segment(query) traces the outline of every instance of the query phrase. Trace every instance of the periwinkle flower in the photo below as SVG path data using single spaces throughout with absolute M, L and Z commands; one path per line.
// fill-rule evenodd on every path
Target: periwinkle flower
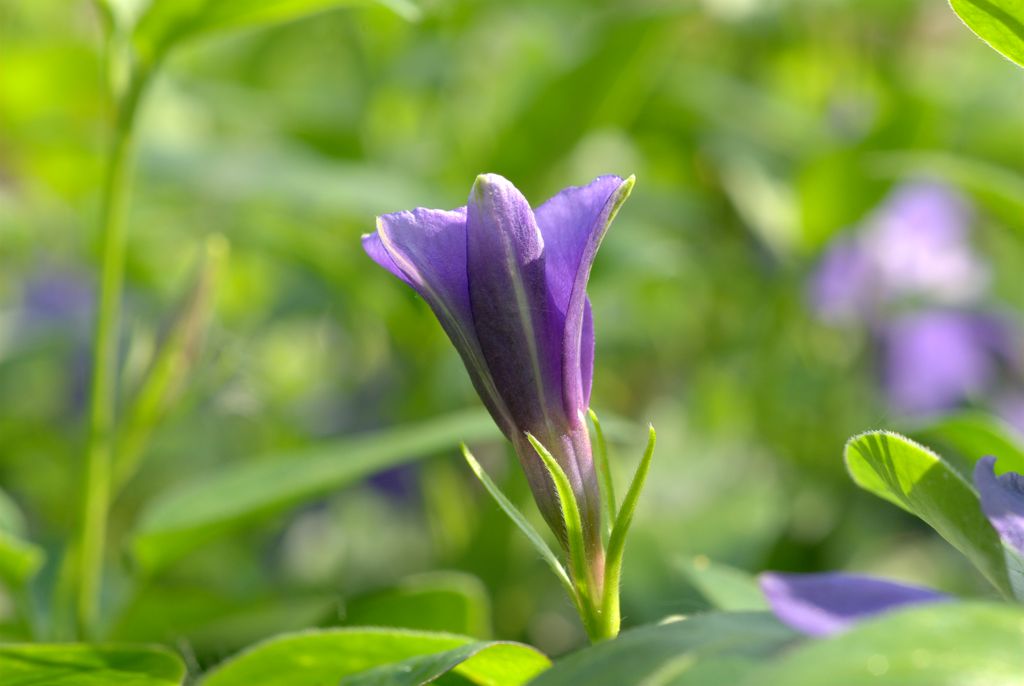
M 942 305 L 959 305 L 973 301 L 984 292 L 989 280 L 988 268 L 976 254 L 969 242 L 969 211 L 965 201 L 948 187 L 937 183 L 915 182 L 900 187 L 851 234 L 839 237 L 825 254 L 810 283 L 810 298 L 813 309 L 824 320 L 845 323 L 870 320 L 877 316 L 884 305 L 904 299 L 921 299 Z
M 953 409 L 964 401 L 987 390 L 998 375 L 1000 359 L 1009 360 L 1013 355 L 1012 332 L 1010 324 L 997 315 L 991 313 L 936 309 L 918 312 L 897 318 L 882 325 L 879 334 L 882 356 L 882 383 L 891 404 L 896 410 L 908 415 L 922 415 Z
M 949 596 L 931 589 L 863 575 L 830 572 L 817 574 L 795 574 L 765 573 L 760 576 L 760 584 L 771 609 L 778 619 L 795 630 L 814 636 L 825 636 L 842 631 L 869 617 L 910 605 L 948 600 Z M 1024 557 L 1024 476 L 1011 472 L 996 477 L 994 470 L 996 457 L 986 456 L 977 462 L 972 476 L 979 495 L 981 508 L 1009 553 Z
M 376 232 L 363 237 L 364 250 L 378 263 L 417 291 L 428 303 L 461 356 L 478 393 L 494 419 L 515 448 L 543 516 L 565 545 L 565 534 L 558 499 L 544 465 L 525 435 L 530 433 L 549 449 L 569 478 L 579 504 L 593 567 L 603 566 L 600 531 L 600 496 L 584 414 L 589 405 L 594 357 L 594 328 L 586 289 L 593 260 L 610 223 L 633 186 L 633 177 L 601 176 L 584 187 L 568 187 L 534 210 L 513 184 L 499 175 L 485 174 L 477 177 L 466 206 L 449 211 L 419 208 L 378 217 Z

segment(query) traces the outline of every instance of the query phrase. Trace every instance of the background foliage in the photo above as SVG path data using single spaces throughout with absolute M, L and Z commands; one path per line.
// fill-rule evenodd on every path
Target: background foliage
M 623 581 L 623 616 L 633 626 L 709 606 L 698 578 L 710 559 L 751 570 L 856 568 L 975 596 L 989 593 L 970 566 L 913 518 L 855 489 L 843 473 L 842 446 L 849 435 L 880 426 L 924 433 L 922 420 L 895 407 L 885 395 L 884 350 L 872 325 L 825 322 L 809 304 L 812 276 L 833 240 L 861 227 L 892 192 L 922 178 L 940 182 L 969 206 L 970 243 L 989 269 L 989 287 L 973 307 L 997 312 L 1015 328 L 1024 293 L 1019 266 L 1024 255 L 1021 73 L 962 27 L 945 3 L 932 0 L 503 2 L 424 2 L 418 22 L 375 5 L 325 12 L 296 22 L 198 39 L 168 53 L 139 116 L 139 158 L 130 209 L 120 415 L 136 419 L 122 439 L 137 456 L 113 505 L 109 567 L 102 598 L 104 637 L 170 643 L 203 668 L 256 639 L 309 626 L 382 624 L 528 642 L 555 656 L 579 645 L 584 638 L 556 582 L 467 471 L 454 446 L 463 438 L 525 510 L 532 512 L 526 483 L 482 412 L 456 356 L 426 306 L 363 256 L 358 239 L 383 211 L 461 205 L 477 172 L 501 172 L 535 201 L 602 173 L 637 174 L 637 187 L 606 240 L 590 283 L 598 340 L 593 404 L 606 420 L 621 484 L 640 456 L 648 419 L 659 428 L 659 450 L 630 541 Z M 0 9 L 0 483 L 0 579 L 0 633 L 6 638 L 70 639 L 59 570 L 78 517 L 92 320 L 96 296 L 96 220 L 103 155 L 111 121 L 101 57 L 101 17 L 90 2 L 6 2 Z M 1019 372 L 1006 362 L 998 389 L 973 390 L 961 404 L 991 408 L 1015 389 Z M 155 362 L 183 320 L 189 333 L 172 365 Z M 138 401 L 153 368 L 167 377 L 148 406 Z M 941 444 L 967 453 L 962 432 L 930 428 Z

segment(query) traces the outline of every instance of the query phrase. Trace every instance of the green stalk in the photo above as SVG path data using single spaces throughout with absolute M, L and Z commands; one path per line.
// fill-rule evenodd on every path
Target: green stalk
M 126 237 L 125 221 L 130 184 L 130 169 L 134 154 L 134 130 L 137 108 L 147 80 L 144 71 L 132 75 L 129 86 L 118 101 L 116 122 L 106 168 L 99 222 L 101 250 L 100 292 L 95 331 L 89 418 L 89 429 L 85 460 L 83 504 L 77 550 L 78 570 L 76 613 L 80 632 L 89 636 L 95 629 L 99 615 L 99 602 L 107 533 L 107 521 L 110 498 L 118 367 L 118 347 Z

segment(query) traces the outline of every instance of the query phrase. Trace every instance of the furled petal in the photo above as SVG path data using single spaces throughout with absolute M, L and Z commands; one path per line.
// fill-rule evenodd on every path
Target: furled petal
M 384 215 L 378 219 L 378 232 L 363 237 L 364 248 L 370 257 L 411 286 L 427 301 L 463 359 L 476 389 L 501 429 L 508 435 L 514 430 L 507 408 L 496 388 L 483 356 L 474 326 L 474 318 L 470 303 L 467 264 L 466 208 L 447 211 L 418 208 L 414 210 Z
M 365 252 L 378 264 L 410 286 L 416 289 L 416 286 L 405 274 L 398 266 L 387 251 L 382 242 L 379 233 L 376 232 L 371 234 L 364 234 L 362 237 L 362 244 Z
M 585 326 L 586 288 L 592 264 L 600 244 L 618 209 L 630 193 L 634 182 L 633 176 L 625 180 L 615 176 L 601 176 L 586 186 L 566 188 L 536 210 L 536 220 L 544 240 L 548 284 L 556 311 L 561 320 L 563 399 L 567 416 L 575 418 L 589 406 L 590 383 L 593 360 L 593 326 Z
M 974 472 L 974 482 L 980 496 L 983 511 L 1004 542 L 1019 554 L 1024 556 L 1024 475 L 1010 472 L 997 477 L 994 472 L 996 457 L 986 456 L 977 461 Z
M 842 573 L 798 574 L 765 573 L 760 576 L 760 584 L 773 612 L 780 621 L 798 631 L 815 636 L 827 635 L 841 631 L 868 617 L 906 605 L 947 600 L 947 596 L 931 589 L 865 576 Z
M 478 177 L 470 193 L 467 218 L 469 297 L 480 347 L 496 386 L 505 400 L 514 423 L 519 430 L 541 435 L 550 433 L 542 429 L 550 422 L 564 423 L 561 399 L 560 345 L 553 327 L 555 323 L 546 280 L 544 243 L 527 199 L 508 181 L 499 175 L 487 174 Z

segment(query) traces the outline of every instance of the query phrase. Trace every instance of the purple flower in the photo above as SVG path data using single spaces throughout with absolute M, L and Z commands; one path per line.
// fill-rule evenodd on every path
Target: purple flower
M 901 606 L 949 599 L 945 595 L 931 589 L 860 575 L 831 572 L 818 574 L 797 574 L 765 573 L 760 576 L 760 585 L 774 614 L 786 625 L 803 633 L 814 636 L 824 636 L 844 630 L 863 619 Z
M 911 415 L 918 415 L 952 409 L 967 399 L 986 390 L 997 376 L 999 358 L 1009 353 L 1011 337 L 1010 326 L 993 314 L 944 310 L 930 310 L 903 316 L 888 323 L 880 331 L 882 354 L 882 382 L 891 403 L 898 411 Z
M 497 174 L 478 175 L 466 206 L 449 211 L 419 208 L 378 217 L 377 232 L 363 237 L 364 250 L 378 263 L 417 291 L 427 301 L 461 356 L 476 389 L 499 427 L 514 445 L 542 514 L 565 544 L 559 501 L 543 464 L 525 437 L 528 431 L 551 451 L 572 482 L 592 550 L 600 551 L 600 498 L 583 411 L 588 409 L 593 369 L 594 331 L 586 288 L 593 260 L 610 223 L 633 186 L 633 177 L 601 176 L 586 186 L 567 188 L 535 210 L 511 183 Z
M 994 472 L 996 457 L 986 456 L 977 461 L 973 475 L 975 484 L 979 493 L 982 509 L 1005 545 L 1013 550 L 1019 555 L 1024 556 L 1024 478 L 1021 474 L 1010 472 L 997 477 Z
M 946 186 L 934 183 L 917 182 L 901 186 L 868 218 L 854 235 L 840 237 L 826 253 L 811 280 L 810 299 L 813 309 L 823 320 L 843 323 L 871 320 L 884 305 L 901 299 L 918 298 L 945 305 L 969 303 L 983 293 L 989 281 L 988 269 L 973 251 L 969 242 L 969 212 L 965 201 Z
M 982 293 L 987 285 L 989 276 L 987 268 L 973 251 L 968 240 L 970 212 L 963 198 L 947 187 L 937 183 L 918 182 L 901 186 L 869 220 L 863 238 L 865 250 L 871 255 L 884 298 L 891 299 L 907 296 L 923 296 L 938 303 L 955 304 L 971 301 Z
M 760 578 L 760 585 L 775 616 L 786 625 L 807 635 L 822 636 L 841 631 L 866 618 L 907 605 L 948 600 L 949 596 L 930 589 L 866 576 L 841 573 L 801 574 L 764 573 Z M 981 508 L 1006 547 L 1024 557 L 1024 475 L 1008 473 L 998 477 L 994 474 L 995 457 L 987 456 L 979 460 L 974 471 L 974 481 L 980 497 Z

